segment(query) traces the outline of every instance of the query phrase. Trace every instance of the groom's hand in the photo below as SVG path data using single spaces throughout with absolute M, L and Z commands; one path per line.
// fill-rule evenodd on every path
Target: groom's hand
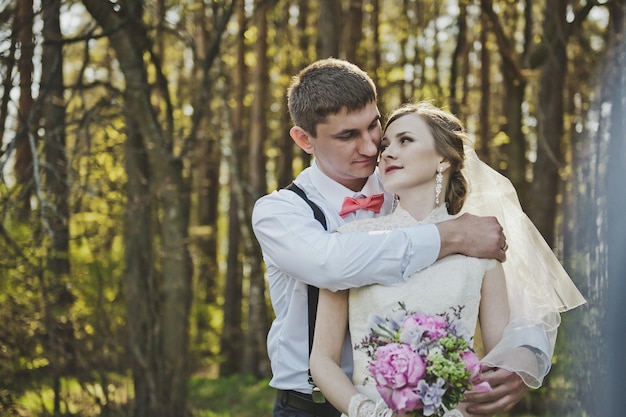
M 521 400 L 528 391 L 528 387 L 523 382 L 520 376 L 515 373 L 499 368 L 482 367 L 481 381 L 489 382 L 493 391 L 485 392 L 466 392 L 463 402 L 467 404 L 467 412 L 480 415 L 490 415 L 498 413 L 507 413 Z
M 506 251 L 508 247 L 506 243 L 506 238 L 503 232 L 503 228 L 495 217 L 481 217 L 465 213 L 458 218 L 438 223 L 437 224 L 441 238 L 441 246 L 439 256 L 441 258 L 450 254 L 459 253 L 472 257 L 497 259 L 502 262 L 506 261 Z

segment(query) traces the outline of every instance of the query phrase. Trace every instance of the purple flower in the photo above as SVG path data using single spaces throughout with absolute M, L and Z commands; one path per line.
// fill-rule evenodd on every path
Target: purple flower
M 449 328 L 449 332 L 457 336 L 463 338 L 470 345 L 473 335 L 463 324 L 460 320 L 456 319 L 450 321 Z
M 411 320 L 410 318 L 404 321 L 401 334 L 399 338 L 401 342 L 405 343 L 411 346 L 414 350 L 419 351 L 424 344 L 423 337 L 425 330 L 416 320 Z
M 427 314 L 411 315 L 406 319 L 403 325 L 403 328 L 411 328 L 415 324 L 419 325 L 424 331 L 426 336 L 432 340 L 436 340 L 447 335 L 446 322 L 444 318 L 437 315 Z
M 420 408 L 420 399 L 415 390 L 420 379 L 424 376 L 426 368 L 423 359 L 406 344 L 391 343 L 380 347 L 376 352 L 376 358 L 370 364 L 370 370 L 376 382 L 378 392 L 389 407 L 400 413 L 406 412 Z
M 388 320 L 380 316 L 376 315 L 370 315 L 368 319 L 369 325 L 369 327 L 373 329 L 382 326 L 386 325 L 388 322 Z
M 423 413 L 424 416 L 429 416 L 435 413 L 442 403 L 442 398 L 446 391 L 444 387 L 445 382 L 442 378 L 438 378 L 436 382 L 430 385 L 425 381 L 421 380 L 418 385 L 418 394 L 424 406 Z
M 370 315 L 368 319 L 369 326 L 373 333 L 377 334 L 381 336 L 389 338 L 393 338 L 396 332 L 401 329 L 401 324 L 404 320 L 405 315 L 403 311 L 396 311 L 392 316 L 384 318 L 377 315 Z

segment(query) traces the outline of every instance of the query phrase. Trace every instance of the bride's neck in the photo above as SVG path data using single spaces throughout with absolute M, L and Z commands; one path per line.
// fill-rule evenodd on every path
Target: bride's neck
M 435 202 L 434 198 L 421 198 L 418 196 L 402 196 L 401 194 L 399 202 L 400 206 L 405 210 L 415 219 L 419 221 L 426 219 L 429 215 L 435 208 Z

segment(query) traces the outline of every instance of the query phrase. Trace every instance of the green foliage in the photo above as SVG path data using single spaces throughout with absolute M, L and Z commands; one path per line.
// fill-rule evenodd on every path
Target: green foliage
M 133 395 L 131 381 L 128 376 L 103 373 L 99 375 L 95 371 L 92 375 L 94 379 L 93 382 L 82 382 L 74 378 L 61 379 L 60 388 L 62 395 L 62 399 L 60 403 L 60 416 L 76 416 L 87 417 L 103 415 L 118 416 L 130 416 Z M 53 390 L 49 385 L 41 384 L 26 391 L 16 398 L 14 410 L 18 415 L 28 417 L 52 415 L 54 397 Z M 0 404 L 0 412 L 3 408 Z
M 211 379 L 204 377 L 193 377 L 189 383 L 190 405 L 194 417 L 254 417 L 271 415 L 275 395 L 275 391 L 269 387 L 267 380 L 258 380 L 250 376 L 234 375 L 226 378 Z
M 194 417 L 251 417 L 271 415 L 275 393 L 268 385 L 268 380 L 259 380 L 249 376 L 236 375 L 226 378 L 212 378 L 205 376 L 193 376 L 189 383 L 189 407 Z M 60 413 L 64 416 L 72 415 L 86 417 L 105 415 L 120 417 L 130 417 L 132 413 L 132 401 L 133 395 L 131 378 L 123 375 L 109 374 L 100 374 L 98 382 L 82 383 L 75 379 L 65 379 L 60 383 L 63 394 Z M 49 386 L 42 386 L 26 391 L 16 399 L 15 414 L 26 417 L 50 415 L 52 410 L 53 392 Z M 5 411 L 0 402 L 0 416 Z
M 50 409 L 46 405 L 55 374 L 76 377 L 63 394 L 63 401 L 70 403 L 79 396 L 76 392 L 84 390 L 87 396 L 89 386 L 103 379 L 102 375 L 109 371 L 125 372 L 125 356 L 126 336 L 125 325 L 125 300 L 122 283 L 123 253 L 119 222 L 95 211 L 91 214 L 84 212 L 74 217 L 70 226 L 72 237 L 70 247 L 71 281 L 61 291 L 66 301 L 71 299 L 71 308 L 66 311 L 58 305 L 51 305 L 48 311 L 54 314 L 56 337 L 53 341 L 46 327 L 46 309 L 43 295 L 57 288 L 47 279 L 46 271 L 39 269 L 44 264 L 48 245 L 47 239 L 34 239 L 35 231 L 25 222 L 10 221 L 4 222 L 5 232 L 19 250 L 2 261 L 3 266 L 15 264 L 11 269 L 0 268 L 0 342 L 0 387 L 10 387 L 10 391 L 0 389 L 0 405 L 10 409 L 19 402 L 24 402 L 30 410 L 36 403 L 40 409 Z M 51 343 L 61 343 L 63 349 L 52 354 L 50 347 Z M 98 200 L 92 198 L 94 205 Z M 93 240 L 99 236 L 98 243 Z

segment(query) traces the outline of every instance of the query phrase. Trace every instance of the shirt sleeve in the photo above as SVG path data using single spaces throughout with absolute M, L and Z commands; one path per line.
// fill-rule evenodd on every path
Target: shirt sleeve
M 440 248 L 440 238 L 438 230 L 435 225 L 424 225 L 379 232 L 362 232 L 343 234 L 326 231 L 314 217 L 309 206 L 295 194 L 281 197 L 277 192 L 257 200 L 252 215 L 252 224 L 255 235 L 263 251 L 263 255 L 270 275 L 277 269 L 307 284 L 334 290 L 347 289 L 377 283 L 385 285 L 399 285 L 415 272 L 430 265 L 437 259 Z

